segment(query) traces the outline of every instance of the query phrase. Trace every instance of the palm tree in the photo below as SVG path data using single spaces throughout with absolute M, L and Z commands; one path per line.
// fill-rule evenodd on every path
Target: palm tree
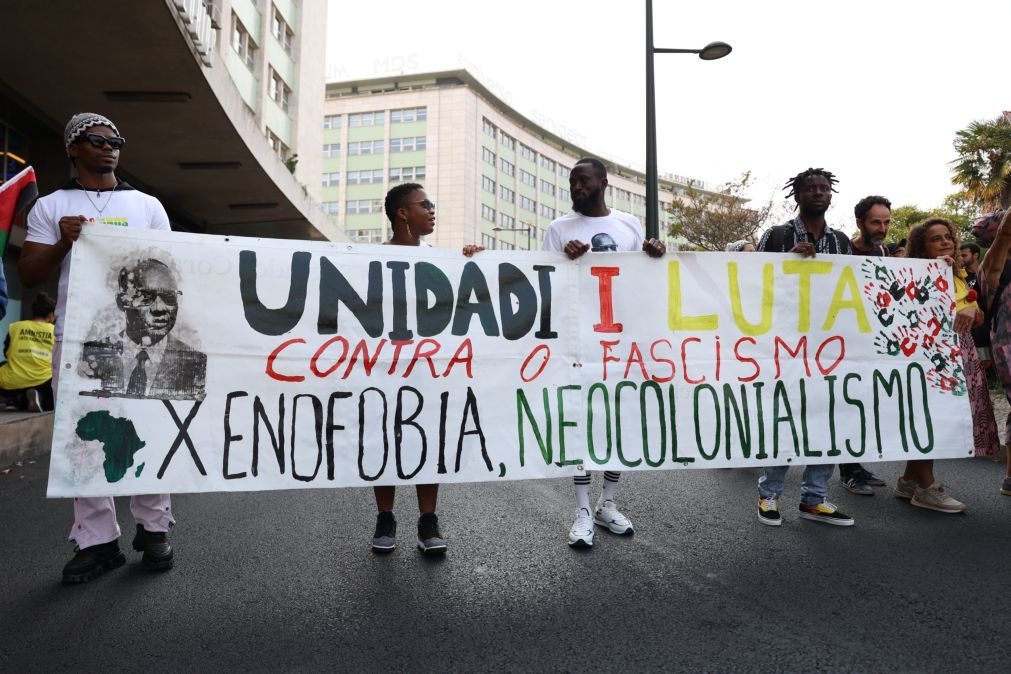
M 1011 206 L 1011 114 L 1005 113 L 994 120 L 982 122 L 974 121 L 956 134 L 954 145 L 958 158 L 950 162 L 953 166 L 953 182 L 963 187 L 967 196 L 978 204 L 987 212 Z

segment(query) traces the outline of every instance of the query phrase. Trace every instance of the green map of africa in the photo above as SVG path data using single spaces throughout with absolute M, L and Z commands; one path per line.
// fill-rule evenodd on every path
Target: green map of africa
M 140 439 L 131 420 L 112 416 L 106 411 L 89 413 L 77 422 L 76 435 L 84 441 L 98 441 L 102 443 L 105 457 L 103 466 L 108 483 L 113 483 L 122 479 L 130 466 L 134 464 L 134 456 L 137 451 L 144 447 L 146 443 Z

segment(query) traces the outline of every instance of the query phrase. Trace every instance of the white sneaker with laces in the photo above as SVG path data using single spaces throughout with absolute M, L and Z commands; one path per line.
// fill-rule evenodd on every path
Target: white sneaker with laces
M 605 501 L 598 501 L 594 515 L 594 523 L 599 526 L 605 527 L 612 533 L 619 535 L 630 535 L 634 533 L 633 526 L 629 519 L 622 514 L 617 508 L 616 504 L 611 500 Z
M 568 544 L 572 547 L 592 547 L 594 534 L 593 527 L 593 519 L 585 508 L 578 508 L 575 520 L 568 535 Z

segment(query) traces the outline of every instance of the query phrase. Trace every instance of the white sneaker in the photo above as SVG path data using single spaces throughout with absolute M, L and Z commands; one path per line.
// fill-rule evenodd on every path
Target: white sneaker
M 926 488 L 917 487 L 911 501 L 912 505 L 945 513 L 958 513 L 963 512 L 968 508 L 965 504 L 949 496 L 942 484 L 938 482 L 935 482 Z
M 632 535 L 634 532 L 633 526 L 629 519 L 622 514 L 617 508 L 616 504 L 611 500 L 605 501 L 598 501 L 594 515 L 594 523 L 599 526 L 605 527 L 612 533 L 619 535 Z
M 593 519 L 585 508 L 579 508 L 576 514 L 576 518 L 572 526 L 568 535 L 568 544 L 572 547 L 592 547 L 594 534 L 593 527 Z

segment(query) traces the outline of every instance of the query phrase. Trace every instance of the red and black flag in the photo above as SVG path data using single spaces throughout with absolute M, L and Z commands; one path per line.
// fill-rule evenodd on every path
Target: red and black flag
M 4 253 L 15 217 L 38 197 L 38 192 L 35 173 L 30 165 L 12 178 L 0 185 L 0 257 Z

